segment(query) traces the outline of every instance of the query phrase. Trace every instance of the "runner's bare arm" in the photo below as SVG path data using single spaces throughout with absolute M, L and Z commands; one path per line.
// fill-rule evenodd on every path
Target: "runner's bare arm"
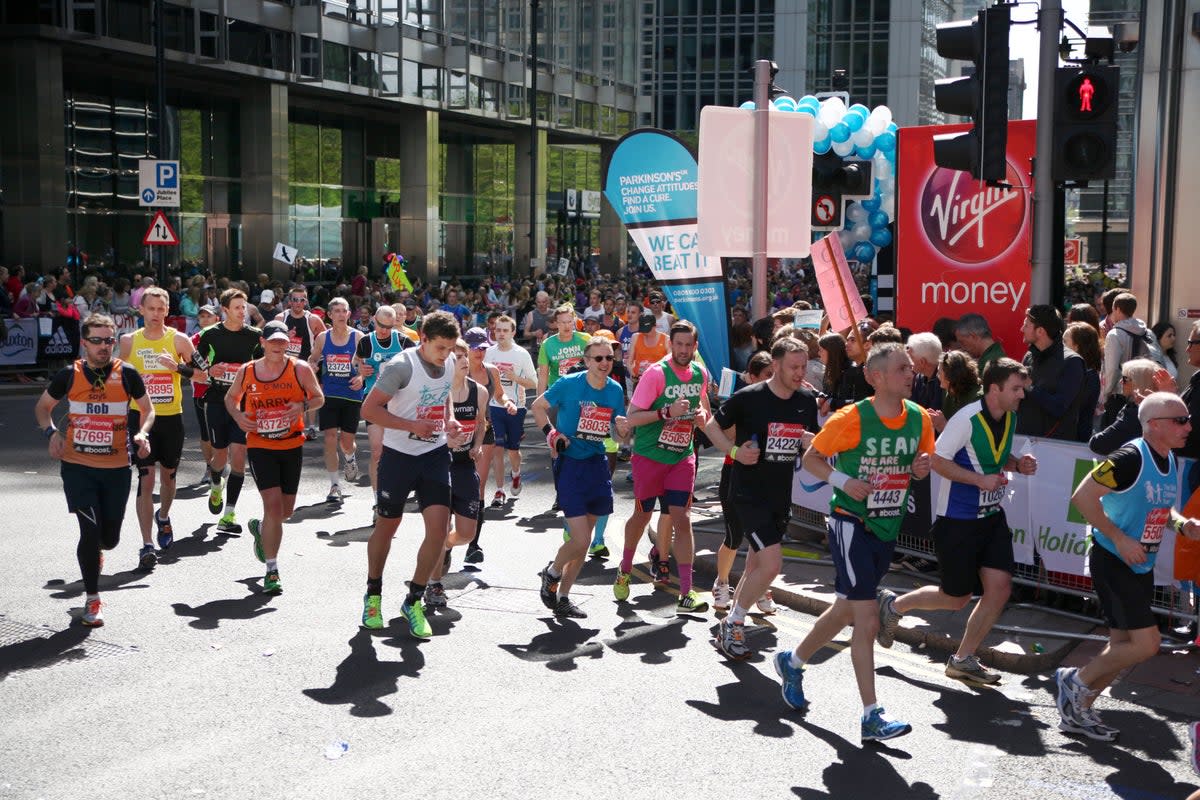
M 548 384 L 548 365 L 540 364 L 537 368 L 537 393 L 540 395 L 546 391 Z
M 549 418 L 548 411 L 550 407 L 549 401 L 542 395 L 537 398 L 532 405 L 532 412 L 537 426 L 540 429 L 549 424 Z
M 316 335 L 313 341 L 312 351 L 308 359 L 307 364 L 314 372 L 322 359 L 326 333 L 323 331 Z
M 865 500 L 870 491 L 868 482 L 849 476 L 834 469 L 828 462 L 825 455 L 810 445 L 802 457 L 802 466 L 818 479 L 826 481 L 837 487 L 840 481 L 842 490 L 847 494 L 857 500 Z
M 948 480 L 977 488 L 983 491 L 994 491 L 1006 482 L 1003 473 L 989 475 L 978 473 L 960 466 L 951 460 L 935 454 L 932 458 L 931 466 L 934 472 Z
M 247 362 L 239 367 L 229 388 L 226 393 L 224 401 L 227 412 L 241 430 L 251 432 L 255 430 L 255 424 L 245 414 L 240 407 L 244 391 L 244 377 L 248 368 L 252 366 L 253 362 Z
M 313 370 L 297 359 L 296 366 L 296 373 L 302 388 L 307 395 L 306 409 L 301 410 L 314 411 L 324 406 L 325 397 Z
M 132 343 L 133 333 L 127 333 L 120 336 L 118 358 L 124 362 L 128 362 L 132 351 Z
M 140 423 L 139 430 L 132 437 L 132 441 L 137 444 L 139 457 L 144 458 L 148 457 L 150 452 L 149 433 L 154 424 L 156 415 L 148 394 L 144 394 L 134 401 L 140 414 Z

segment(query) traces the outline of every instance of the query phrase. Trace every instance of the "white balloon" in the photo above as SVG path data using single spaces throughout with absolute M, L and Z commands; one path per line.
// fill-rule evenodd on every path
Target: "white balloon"
M 839 232 L 839 238 L 844 250 L 848 250 L 855 244 L 854 231 L 844 229 Z
M 851 221 L 858 222 L 865 220 L 868 216 L 868 212 L 858 203 L 856 202 L 849 205 L 846 210 L 846 215 Z
M 818 118 L 819 119 L 814 120 L 812 128 L 812 137 L 814 142 L 820 142 L 827 138 L 829 134 L 829 126 Z
M 836 120 L 840 121 L 847 111 L 847 107 L 840 97 L 832 97 L 825 100 L 822 104 L 822 108 L 827 108 L 836 115 Z
M 865 148 L 870 147 L 873 143 L 876 135 L 868 129 L 861 128 L 852 135 L 852 140 L 857 148 Z
M 881 209 L 891 220 L 895 220 L 895 199 L 894 195 L 889 195 L 881 199 Z
M 879 189 L 880 193 L 885 195 L 890 193 L 894 193 L 895 189 L 895 178 L 890 176 L 888 177 L 879 179 Z
M 873 173 L 875 178 L 879 180 L 893 177 L 894 174 L 892 164 L 885 159 L 877 159 L 873 161 Z
M 856 242 L 861 241 L 867 241 L 872 233 L 872 229 L 870 225 L 866 224 L 855 225 L 853 231 L 854 237 Z
M 885 119 L 885 126 L 893 121 L 893 116 L 890 108 L 885 105 L 876 106 L 876 110 L 880 112 L 881 117 Z
M 843 142 L 834 142 L 832 145 L 832 149 L 838 156 L 846 156 L 853 152 L 855 148 L 853 141 L 848 139 Z

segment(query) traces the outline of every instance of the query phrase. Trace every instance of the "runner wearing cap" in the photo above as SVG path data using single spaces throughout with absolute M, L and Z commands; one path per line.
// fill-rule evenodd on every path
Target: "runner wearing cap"
M 360 380 L 356 389 L 354 359 L 362 333 L 348 326 L 350 312 L 349 304 L 344 298 L 336 297 L 327 303 L 332 328 L 318 334 L 308 363 L 315 372 L 319 363 L 324 363 L 321 381 L 323 391 L 326 399 L 319 412 L 319 426 L 324 438 L 324 463 L 331 484 L 326 503 L 341 503 L 346 494 L 339 484 L 339 453 L 344 462 L 343 475 L 349 483 L 358 479 L 356 438 L 363 395 Z
M 277 559 L 282 537 L 282 524 L 293 512 L 301 474 L 305 411 L 320 409 L 324 402 L 324 396 L 311 367 L 301 360 L 286 355 L 292 339 L 284 322 L 273 320 L 264 326 L 261 337 L 262 357 L 241 365 L 224 397 L 225 410 L 245 434 L 248 460 L 263 503 L 263 517 L 248 522 L 255 557 L 267 567 L 262 586 L 263 593 L 276 594 L 282 591 Z
M 274 319 L 284 322 L 288 329 L 289 337 L 288 356 L 308 361 L 311 355 L 313 343 L 317 335 L 326 328 L 318 314 L 308 311 L 308 288 L 302 283 L 296 283 L 287 291 L 287 308 L 278 314 Z M 310 412 L 307 418 L 305 436 L 308 440 L 314 440 L 318 437 L 314 425 L 316 412 Z
M 354 360 L 354 370 L 357 374 L 352 378 L 351 387 L 362 391 L 364 397 L 370 392 L 383 366 L 393 357 L 405 349 L 414 346 L 411 340 L 396 329 L 397 313 L 393 306 L 381 305 L 374 315 L 375 327 L 373 334 L 360 338 Z M 368 421 L 366 425 L 370 447 L 369 476 L 373 494 L 377 488 L 377 469 L 383 445 L 383 428 Z
M 206 486 L 210 479 L 209 470 L 212 459 L 213 451 L 210 440 L 205 399 L 208 388 L 208 378 L 206 372 L 198 371 L 193 374 L 191 381 L 193 396 L 193 406 L 198 425 L 204 464 L 203 474 L 197 485 Z M 220 321 L 219 308 L 216 304 L 206 304 L 199 307 L 197 317 L 200 328 L 191 338 L 194 352 L 198 352 L 198 343 L 202 332 Z
M 497 489 L 491 503 L 492 507 L 502 507 L 506 499 L 504 488 L 504 454 L 507 453 L 511 475 L 511 492 L 514 498 L 521 493 L 521 455 L 519 447 L 524 435 L 524 423 L 526 415 L 526 391 L 537 389 L 537 374 L 529 352 L 515 343 L 516 322 L 511 316 L 502 315 L 496 319 L 495 332 L 496 343 L 484 352 L 484 362 L 497 367 L 504 392 L 515 401 L 516 411 L 510 415 L 505 406 L 493 398 L 489 399 L 489 416 L 495 435 L 494 471 Z
M 667 356 L 670 345 L 670 337 L 657 329 L 654 316 L 649 313 L 643 313 L 639 319 L 638 331 L 631 338 L 625 361 L 625 365 L 635 388 L 640 377 L 647 369 Z

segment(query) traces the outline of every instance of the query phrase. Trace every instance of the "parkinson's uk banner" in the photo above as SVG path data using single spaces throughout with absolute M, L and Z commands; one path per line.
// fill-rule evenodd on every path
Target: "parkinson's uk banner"
M 1084 444 L 1017 436 L 1013 445 L 1013 455 L 1033 454 L 1038 461 L 1037 473 L 1032 477 L 1009 472 L 1008 492 L 1002 504 L 1012 536 L 1015 562 L 1028 565 L 1035 563 L 1035 551 L 1047 571 L 1089 577 L 1088 555 L 1089 545 L 1088 525 L 1071 501 L 1072 492 L 1098 462 Z M 793 483 L 792 502 L 801 507 L 824 513 L 830 511 L 831 487 L 803 469 L 798 461 Z M 944 479 L 931 472 L 928 490 L 934 502 L 921 513 L 917 512 L 918 505 L 910 501 L 909 514 L 903 533 L 917 535 L 931 526 Z M 1154 572 L 1156 585 L 1168 585 L 1174 583 L 1174 531 L 1168 527 L 1159 549 Z M 1185 485 L 1188 463 L 1183 463 L 1178 471 L 1180 481 Z
M 685 143 L 668 133 L 654 129 L 638 129 L 621 138 L 604 167 L 604 195 L 625 226 L 677 314 L 699 328 L 699 351 L 710 374 L 719 377 L 729 362 L 729 318 L 720 259 L 704 257 L 699 250 L 697 214 L 698 168 L 695 156 Z

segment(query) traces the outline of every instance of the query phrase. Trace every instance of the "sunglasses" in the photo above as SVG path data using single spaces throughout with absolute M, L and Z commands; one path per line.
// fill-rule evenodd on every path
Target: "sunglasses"
M 83 337 L 86 342 L 95 345 L 100 345 L 113 346 L 117 340 L 113 337 L 105 337 L 89 336 L 87 337 Z
M 610 362 L 615 360 L 615 356 L 611 355 L 600 355 L 596 356 L 590 356 L 591 359 L 597 362 Z
M 297 303 L 306 303 L 308 298 L 302 297 L 293 297 L 289 298 L 290 302 Z
M 1189 339 L 1188 341 L 1187 339 L 1187 345 L 1189 346 L 1196 345 L 1200 345 L 1200 340 Z
M 1151 421 L 1158 420 L 1165 420 L 1170 421 L 1180 426 L 1189 424 L 1191 418 L 1190 415 L 1184 415 L 1182 416 L 1168 417 L 1152 418 Z

